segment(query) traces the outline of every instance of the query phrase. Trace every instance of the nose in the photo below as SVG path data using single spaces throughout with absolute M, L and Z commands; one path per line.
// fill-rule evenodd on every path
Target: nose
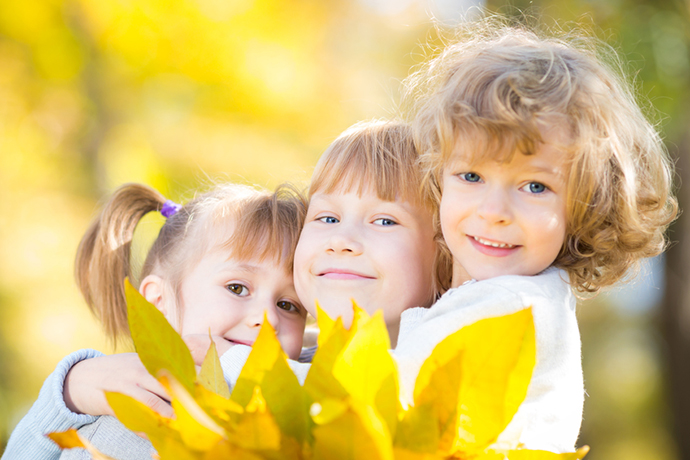
M 512 222 L 513 215 L 509 192 L 501 187 L 496 186 L 494 187 L 488 187 L 482 196 L 477 208 L 478 216 L 492 224 L 508 224 Z
M 255 303 L 249 307 L 245 320 L 246 325 L 251 328 L 260 328 L 266 319 L 269 323 L 278 333 L 279 327 L 279 317 L 276 309 L 277 307 L 272 299 L 262 300 L 257 299 Z
M 363 246 L 359 237 L 356 229 L 350 226 L 340 224 L 338 228 L 333 230 L 327 243 L 327 252 L 345 255 L 357 255 L 361 254 L 363 250 Z

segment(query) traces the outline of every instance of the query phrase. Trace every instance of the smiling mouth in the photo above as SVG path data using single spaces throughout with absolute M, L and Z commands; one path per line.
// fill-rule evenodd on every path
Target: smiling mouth
M 352 271 L 336 269 L 328 269 L 318 274 L 317 276 L 329 279 L 344 280 L 363 280 L 374 279 L 374 277 L 370 276 L 360 273 Z
M 251 347 L 252 347 L 254 342 L 252 341 L 245 341 L 233 339 L 225 339 L 228 341 L 234 344 L 245 345 Z
M 517 245 L 512 245 L 507 243 L 503 243 L 494 241 L 487 240 L 476 236 L 470 236 L 470 238 L 472 238 L 477 242 L 485 246 L 497 248 L 511 249 L 517 247 Z

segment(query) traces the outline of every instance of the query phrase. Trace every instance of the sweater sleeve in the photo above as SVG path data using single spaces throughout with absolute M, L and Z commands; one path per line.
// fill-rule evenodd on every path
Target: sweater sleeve
M 224 377 L 229 386 L 231 391 L 234 389 L 243 366 L 244 366 L 251 351 L 251 347 L 237 344 L 233 346 L 220 357 L 221 367 L 223 371 Z
M 126 460 L 151 460 L 156 452 L 151 442 L 139 436 L 127 428 L 113 416 L 102 416 L 94 423 L 86 425 L 78 430 L 80 435 L 88 440 L 95 447 L 104 454 L 115 459 Z M 65 449 L 60 456 L 60 460 L 90 460 L 91 456 L 84 448 Z
M 71 428 L 77 429 L 86 424 L 94 422 L 98 417 L 85 414 L 79 414 L 72 412 L 66 407 L 63 397 L 63 387 L 65 379 L 71 367 L 83 360 L 105 355 L 103 353 L 90 349 L 84 349 L 75 352 L 62 359 L 44 383 L 37 399 L 27 414 L 18 424 L 11 435 L 1 460 L 47 460 L 58 459 L 61 453 L 60 448 L 44 435 L 53 432 L 64 431 Z

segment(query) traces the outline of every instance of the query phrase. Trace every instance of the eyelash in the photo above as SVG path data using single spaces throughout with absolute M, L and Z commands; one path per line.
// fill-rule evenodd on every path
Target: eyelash
M 377 224 L 377 225 L 386 226 L 393 226 L 398 224 L 396 221 L 390 218 L 379 218 L 373 221 L 373 223 L 375 223 L 379 221 L 387 221 L 391 223 L 389 224 L 385 224 L 382 222 L 381 224 Z
M 550 190 L 550 188 L 544 184 L 539 182 L 533 181 L 534 182 L 530 182 L 521 188 L 521 189 L 525 189 L 533 185 L 538 185 L 544 188 L 543 189 L 542 191 L 536 192 L 529 190 L 529 193 L 534 194 L 541 194 L 549 190 Z
M 476 183 L 480 181 L 481 177 L 477 174 L 472 172 L 469 172 L 465 173 L 461 173 L 456 175 L 462 180 L 466 182 L 472 183 Z M 476 180 L 471 180 L 466 176 L 470 176 L 470 175 L 474 176 L 478 179 Z
M 249 290 L 245 285 L 238 283 L 233 283 L 226 285 L 226 287 L 231 293 L 239 297 L 243 297 L 249 295 Z M 240 292 L 234 292 L 236 291 L 232 289 L 236 287 L 240 287 Z
M 277 302 L 276 306 L 281 309 L 287 312 L 300 312 L 300 308 L 294 303 L 286 300 L 281 301 Z M 286 308 L 281 307 L 281 304 L 288 304 L 290 307 L 286 309 Z
M 456 175 L 465 182 L 472 183 L 478 183 L 481 181 L 481 177 L 477 174 L 472 172 L 462 173 Z M 551 190 L 549 187 L 542 183 L 535 181 L 533 181 L 528 183 L 524 186 L 519 189 L 522 190 L 534 184 L 541 186 L 543 190 L 536 192 L 529 190 L 525 190 L 532 194 L 540 194 L 545 192 Z M 477 180 L 471 180 L 466 176 L 469 176 L 471 175 Z
M 339 223 L 340 221 L 336 217 L 330 216 L 323 216 L 316 219 L 318 221 L 329 224 L 335 223 Z M 332 219 L 336 222 L 327 222 L 325 221 L 329 219 Z

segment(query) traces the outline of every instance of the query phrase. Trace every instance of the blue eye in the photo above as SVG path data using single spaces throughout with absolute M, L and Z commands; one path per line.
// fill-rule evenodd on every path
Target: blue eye
M 325 216 L 317 219 L 317 220 L 328 224 L 333 224 L 341 222 L 336 218 L 332 216 Z
M 241 284 L 237 283 L 232 283 L 234 284 L 230 284 L 226 285 L 226 289 L 227 289 L 232 293 L 238 296 L 243 297 L 249 295 L 249 291 L 247 287 Z
M 528 184 L 524 187 L 531 193 L 538 194 L 544 193 L 547 189 L 545 185 L 538 182 L 532 182 Z
M 481 179 L 479 175 L 475 173 L 471 172 L 467 172 L 469 173 L 462 173 L 458 175 L 460 178 L 467 182 L 471 182 L 474 183 L 479 182 Z
M 389 218 L 381 218 L 374 220 L 373 223 L 383 226 L 390 226 L 397 225 L 397 222 Z

